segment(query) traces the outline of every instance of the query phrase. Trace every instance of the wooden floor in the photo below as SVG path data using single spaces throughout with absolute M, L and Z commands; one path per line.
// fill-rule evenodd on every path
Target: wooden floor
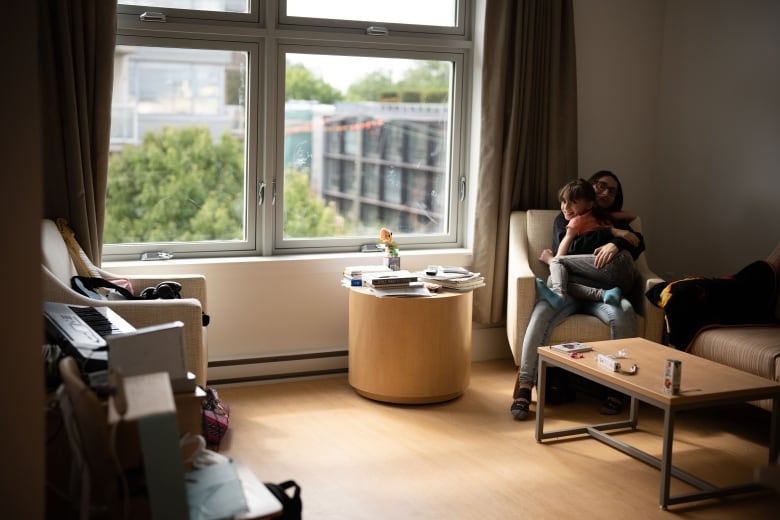
M 671 507 L 669 511 L 659 510 L 659 471 L 590 438 L 536 444 L 533 417 L 523 422 L 514 421 L 508 411 L 515 370 L 511 361 L 474 362 L 470 387 L 462 397 L 446 403 L 418 406 L 381 404 L 359 396 L 349 387 L 346 376 L 283 383 L 217 387 L 221 398 L 231 405 L 231 424 L 220 451 L 248 464 L 263 481 L 295 480 L 301 485 L 305 520 L 350 519 L 599 519 L 614 518 L 767 519 L 780 517 L 780 495 L 764 493 Z M 735 484 L 752 478 L 754 468 L 768 461 L 769 413 L 748 405 L 678 414 L 674 451 L 675 464 L 716 485 Z M 662 418 L 659 411 L 644 405 L 640 408 L 639 431 L 625 433 L 625 441 L 655 455 L 660 455 Z M 574 403 L 548 408 L 546 427 L 567 426 L 574 420 L 599 421 L 597 400 L 582 394 Z M 686 484 L 672 479 L 672 494 L 692 490 Z

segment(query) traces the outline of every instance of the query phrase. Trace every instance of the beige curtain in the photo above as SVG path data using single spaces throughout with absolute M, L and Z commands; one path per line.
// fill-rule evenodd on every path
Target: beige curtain
M 116 29 L 116 0 L 38 0 L 41 32 L 39 44 L 44 136 L 44 218 L 64 217 L 68 220 L 85 252 L 96 265 L 100 265 L 109 149 L 114 52 Z
M 506 281 L 509 214 L 514 210 L 558 207 L 557 190 L 567 181 L 577 177 L 576 80 L 573 11 L 571 0 L 486 0 L 485 32 L 482 85 L 480 165 L 476 209 L 473 269 L 485 275 L 487 286 L 474 293 L 474 321 L 484 324 L 498 324 L 506 320 Z

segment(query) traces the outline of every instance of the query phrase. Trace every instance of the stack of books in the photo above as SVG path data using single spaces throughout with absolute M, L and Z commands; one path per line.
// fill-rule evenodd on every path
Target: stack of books
M 443 289 L 462 292 L 469 291 L 485 286 L 484 279 L 480 273 L 475 273 L 461 267 L 455 267 L 437 266 L 433 268 L 430 267 L 424 271 L 417 273 L 419 280 L 428 283 L 438 285 Z
M 358 287 L 363 286 L 364 275 L 369 274 L 390 273 L 394 272 L 389 267 L 382 265 L 366 265 L 362 266 L 348 266 L 344 268 L 342 280 L 342 284 L 346 286 Z
M 400 271 L 380 272 L 366 273 L 363 277 L 363 285 L 367 287 L 376 288 L 387 288 L 408 287 L 418 281 L 418 276 L 406 270 L 398 270 Z

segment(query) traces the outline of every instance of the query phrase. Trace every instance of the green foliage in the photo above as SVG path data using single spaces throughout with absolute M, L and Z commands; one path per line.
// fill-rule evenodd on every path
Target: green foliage
M 347 90 L 346 99 L 350 101 L 367 101 L 404 102 L 417 103 L 421 102 L 436 103 L 446 102 L 449 88 L 451 64 L 447 62 L 435 61 L 422 61 L 417 63 L 406 71 L 400 81 L 394 82 L 390 71 L 382 69 L 377 70 L 365 75 L 352 84 Z
M 225 84 L 224 103 L 227 105 L 243 105 L 244 94 L 245 88 L 244 84 L 245 80 L 244 75 L 240 69 L 230 68 L 226 68 L 225 73 Z
M 420 103 L 422 98 L 421 92 L 416 90 L 408 90 L 401 92 L 401 101 L 407 103 Z
M 449 86 L 451 65 L 449 62 L 437 61 L 416 62 L 415 65 L 406 70 L 401 80 L 398 84 L 399 89 L 404 90 L 416 90 L 423 91 L 435 89 L 447 89 Z
M 160 131 L 147 133 L 140 146 L 126 146 L 121 153 L 111 157 L 109 164 L 104 241 L 110 243 L 219 240 L 243 240 L 244 190 L 243 144 L 225 132 L 218 142 L 214 142 L 208 129 L 203 127 L 176 128 L 166 127 Z
M 446 89 L 433 89 L 423 93 L 423 102 L 428 103 L 446 103 L 448 100 L 449 94 Z
M 394 83 L 390 72 L 386 70 L 377 70 L 363 76 L 348 87 L 346 98 L 350 101 L 378 101 L 383 98 L 383 94 L 389 91 L 395 91 Z
M 332 104 L 343 99 L 342 93 L 337 89 L 333 87 L 320 78 L 316 78 L 303 64 L 292 64 L 288 63 L 286 67 L 285 82 L 285 100 L 315 100 L 325 104 Z
M 307 169 L 298 170 L 290 168 L 285 173 L 283 219 L 284 217 L 284 238 L 311 238 L 344 236 L 347 231 L 344 218 L 340 216 L 333 204 L 328 204 L 313 193 L 309 185 L 309 173 Z

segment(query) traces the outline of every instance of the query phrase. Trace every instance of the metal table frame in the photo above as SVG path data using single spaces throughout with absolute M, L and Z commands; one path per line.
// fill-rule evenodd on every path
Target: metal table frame
M 539 356 L 535 440 L 541 444 L 543 440 L 586 434 L 661 471 L 660 497 L 660 506 L 663 510 L 672 505 L 768 489 L 764 486 L 755 482 L 723 487 L 716 486 L 676 467 L 672 463 L 673 443 L 675 416 L 678 411 L 702 408 L 769 398 L 773 400 L 769 449 L 769 464 L 776 464 L 780 447 L 780 393 L 763 391 L 746 397 L 734 398 L 718 398 L 707 401 L 685 405 L 677 405 L 655 400 L 636 393 L 625 387 L 605 378 L 599 378 L 551 358 Z M 630 407 L 628 419 L 544 432 L 544 420 L 546 371 L 548 367 L 559 367 L 565 370 L 630 396 Z M 638 423 L 638 408 L 639 400 L 662 410 L 664 414 L 662 455 L 660 459 L 613 437 L 606 432 L 613 430 L 629 428 L 635 430 Z M 670 496 L 670 484 L 672 476 L 689 484 L 699 490 L 674 496 Z

